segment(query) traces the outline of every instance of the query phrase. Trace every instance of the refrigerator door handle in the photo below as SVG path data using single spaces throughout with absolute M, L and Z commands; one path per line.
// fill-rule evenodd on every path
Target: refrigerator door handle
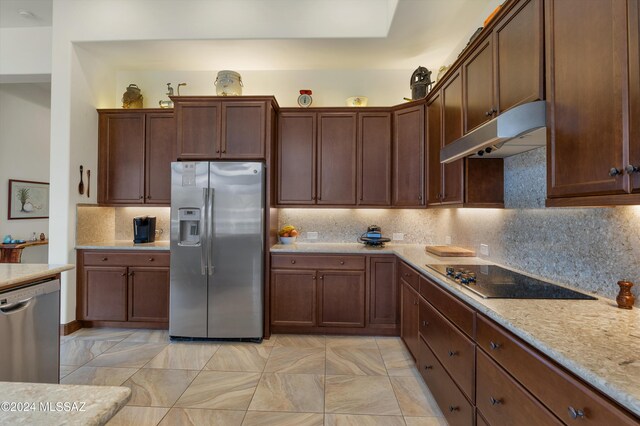
M 214 274 L 213 257 L 213 235 L 214 231 L 213 212 L 213 208 L 215 192 L 214 188 L 209 188 L 208 205 L 208 210 L 209 208 L 207 219 L 208 226 L 207 243 L 208 254 L 207 259 L 207 263 L 208 273 L 210 276 Z
M 201 242 L 200 246 L 201 260 L 201 274 L 206 276 L 207 272 L 207 258 L 208 240 L 208 236 L 207 225 L 208 227 L 207 215 L 209 203 L 209 199 L 208 188 L 203 188 L 203 204 L 202 209 L 204 213 L 205 220 L 201 220 L 200 232 L 200 236 Z

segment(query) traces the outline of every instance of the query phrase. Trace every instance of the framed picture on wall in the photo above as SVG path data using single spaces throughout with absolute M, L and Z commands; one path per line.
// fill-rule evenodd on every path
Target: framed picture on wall
M 43 219 L 49 217 L 49 183 L 41 182 L 15 180 L 9 179 L 8 204 L 8 220 L 19 219 Z

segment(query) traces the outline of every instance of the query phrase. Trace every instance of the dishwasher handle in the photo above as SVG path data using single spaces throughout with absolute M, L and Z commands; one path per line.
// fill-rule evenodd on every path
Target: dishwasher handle
M 5 315 L 9 315 L 17 313 L 26 309 L 29 307 L 33 299 L 33 296 L 32 298 L 8 305 L 3 306 L 0 310 L 0 314 L 1 313 Z

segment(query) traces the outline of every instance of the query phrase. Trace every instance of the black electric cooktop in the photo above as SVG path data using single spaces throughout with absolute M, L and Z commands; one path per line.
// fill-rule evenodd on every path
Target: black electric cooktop
M 544 299 L 577 299 L 593 300 L 597 298 L 570 289 L 533 278 L 493 265 L 441 265 L 427 264 L 428 267 L 466 287 L 471 291 L 484 298 Z

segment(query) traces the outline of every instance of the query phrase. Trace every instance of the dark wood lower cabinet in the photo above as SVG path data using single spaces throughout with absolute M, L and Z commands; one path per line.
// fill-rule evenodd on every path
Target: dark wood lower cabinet
M 396 260 L 395 256 L 379 256 L 375 257 L 370 257 L 369 266 L 369 325 L 377 327 L 386 328 L 390 327 L 395 328 L 399 322 L 398 313 L 398 291 L 396 281 Z
M 169 252 L 79 250 L 77 254 L 77 305 L 76 316 L 83 326 L 100 326 L 142 328 L 168 328 L 169 306 Z
M 418 356 L 418 341 L 419 301 L 419 295 L 408 283 L 403 280 L 401 280 L 401 321 L 401 336 L 407 347 L 413 356 L 416 360 Z
M 417 364 L 420 373 L 442 411 L 449 425 L 454 426 L 469 426 L 474 425 L 474 408 L 455 384 L 437 358 L 422 339 L 419 339 L 418 344 L 419 351 Z M 501 424 L 511 424 L 507 422 Z
M 352 327 L 365 327 L 365 276 L 364 272 L 356 271 L 319 271 L 318 292 L 318 325 L 323 326 Z
M 316 326 L 316 271 L 292 270 L 273 270 L 271 274 L 271 325 L 276 326 L 280 325 L 289 326 Z

